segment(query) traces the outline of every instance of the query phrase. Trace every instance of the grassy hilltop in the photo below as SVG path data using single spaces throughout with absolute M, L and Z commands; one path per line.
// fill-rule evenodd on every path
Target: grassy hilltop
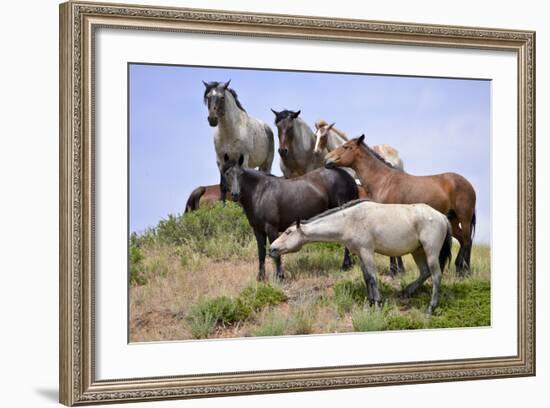
M 321 333 L 486 326 L 490 325 L 490 247 L 478 245 L 472 248 L 472 274 L 464 280 L 455 276 L 453 264 L 443 275 L 439 306 L 431 318 L 425 314 L 431 294 L 431 279 L 410 299 L 399 299 L 399 291 L 419 274 L 411 256 L 404 256 L 406 275 L 393 279 L 388 274 L 389 258 L 377 255 L 378 281 L 385 305 L 377 310 L 365 306 L 366 288 L 358 263 L 348 272 L 339 271 L 344 249 L 336 244 L 309 244 L 298 253 L 282 256 L 287 278 L 283 283 L 273 282 L 273 266 L 270 260 L 265 261 L 269 283 L 256 283 L 258 263 L 256 245 L 252 230 L 241 208 L 229 202 L 182 215 L 172 216 L 160 222 L 157 227 L 139 235 L 133 234 L 130 239 L 130 341 L 180 340 L 184 339 L 287 335 Z M 453 262 L 458 248 L 453 247 Z

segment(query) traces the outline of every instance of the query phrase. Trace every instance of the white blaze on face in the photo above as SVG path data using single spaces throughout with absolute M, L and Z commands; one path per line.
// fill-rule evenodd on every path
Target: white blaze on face
M 319 153 L 320 151 L 320 141 L 322 136 L 323 128 L 318 128 L 315 134 L 316 140 L 314 151 L 315 153 Z

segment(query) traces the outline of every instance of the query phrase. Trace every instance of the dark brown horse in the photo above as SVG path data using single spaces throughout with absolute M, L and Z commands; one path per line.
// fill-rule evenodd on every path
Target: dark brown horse
M 207 205 L 213 205 L 218 202 L 222 201 L 222 195 L 220 186 L 221 185 L 217 184 L 215 185 L 199 186 L 192 191 L 187 200 L 185 209 L 185 213 L 197 210 L 200 206 Z M 226 199 L 232 201 L 231 197 L 226 197 Z
M 415 176 L 397 170 L 386 164 L 384 160 L 364 143 L 364 134 L 361 137 L 351 140 L 329 153 L 325 158 L 325 165 L 330 168 L 337 166 L 350 167 L 354 169 L 362 184 L 367 190 L 372 200 L 381 203 L 405 204 L 424 203 L 444 214 L 449 218 L 453 229 L 453 236 L 460 242 L 460 249 L 455 262 L 457 273 L 463 275 L 470 270 L 470 260 L 472 241 L 475 229 L 476 218 L 475 214 L 476 194 L 472 185 L 461 175 L 454 173 L 448 173 L 426 176 Z
M 272 242 L 295 221 L 301 219 L 308 219 L 328 209 L 337 207 L 347 202 L 358 198 L 358 190 L 355 180 L 345 171 L 341 169 L 327 169 L 323 167 L 314 170 L 303 176 L 291 179 L 286 179 L 267 175 L 259 171 L 242 167 L 243 159 L 242 154 L 238 161 L 227 160 L 223 167 L 223 173 L 231 192 L 232 198 L 240 203 L 254 232 L 258 244 L 259 265 L 258 280 L 265 280 L 266 237 Z M 284 279 L 284 274 L 280 257 L 275 257 L 277 279 Z M 351 257 L 346 247 L 342 269 L 348 269 L 352 264 Z

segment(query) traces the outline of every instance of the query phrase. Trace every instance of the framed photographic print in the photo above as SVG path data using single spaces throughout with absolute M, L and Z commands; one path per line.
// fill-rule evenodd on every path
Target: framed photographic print
M 68 2 L 60 7 L 60 401 L 70 405 L 510 377 L 535 375 L 535 32 L 192 9 Z

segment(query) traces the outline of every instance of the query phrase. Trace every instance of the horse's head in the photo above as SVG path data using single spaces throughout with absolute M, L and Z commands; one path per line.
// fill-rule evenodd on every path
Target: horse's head
M 316 132 L 315 133 L 316 143 L 315 141 L 314 153 L 319 154 L 326 149 L 327 145 L 328 136 L 335 123 L 329 125 L 325 120 L 320 120 L 315 123 Z
M 275 241 L 270 244 L 269 255 L 272 257 L 276 257 L 288 253 L 295 252 L 301 249 L 305 242 L 305 236 L 303 230 L 300 225 L 299 219 L 295 224 L 286 229 Z
M 326 155 L 325 158 L 325 167 L 329 168 L 338 167 L 353 167 L 352 165 L 355 160 L 358 153 L 358 149 L 360 149 L 363 142 L 365 136 L 363 134 L 359 137 L 351 140 L 345 143 Z
M 285 110 L 278 112 L 273 109 L 270 110 L 275 114 L 275 123 L 278 129 L 279 147 L 278 151 L 280 155 L 283 159 L 287 157 L 289 152 L 289 147 L 291 142 L 294 135 L 294 121 L 299 115 L 301 111 L 300 110 L 295 112 L 293 111 Z
M 226 154 L 224 156 L 224 163 L 222 167 L 222 173 L 229 190 L 234 201 L 239 201 L 241 192 L 240 185 L 241 176 L 243 172 L 242 165 L 244 161 L 244 156 L 241 154 L 238 161 L 233 160 L 228 158 L 230 157 Z
M 223 117 L 225 113 L 225 106 L 226 90 L 229 88 L 230 80 L 228 82 L 222 83 L 216 81 L 208 82 L 202 81 L 206 88 L 205 90 L 203 99 L 208 108 L 208 122 L 211 127 L 217 126 L 219 118 Z

